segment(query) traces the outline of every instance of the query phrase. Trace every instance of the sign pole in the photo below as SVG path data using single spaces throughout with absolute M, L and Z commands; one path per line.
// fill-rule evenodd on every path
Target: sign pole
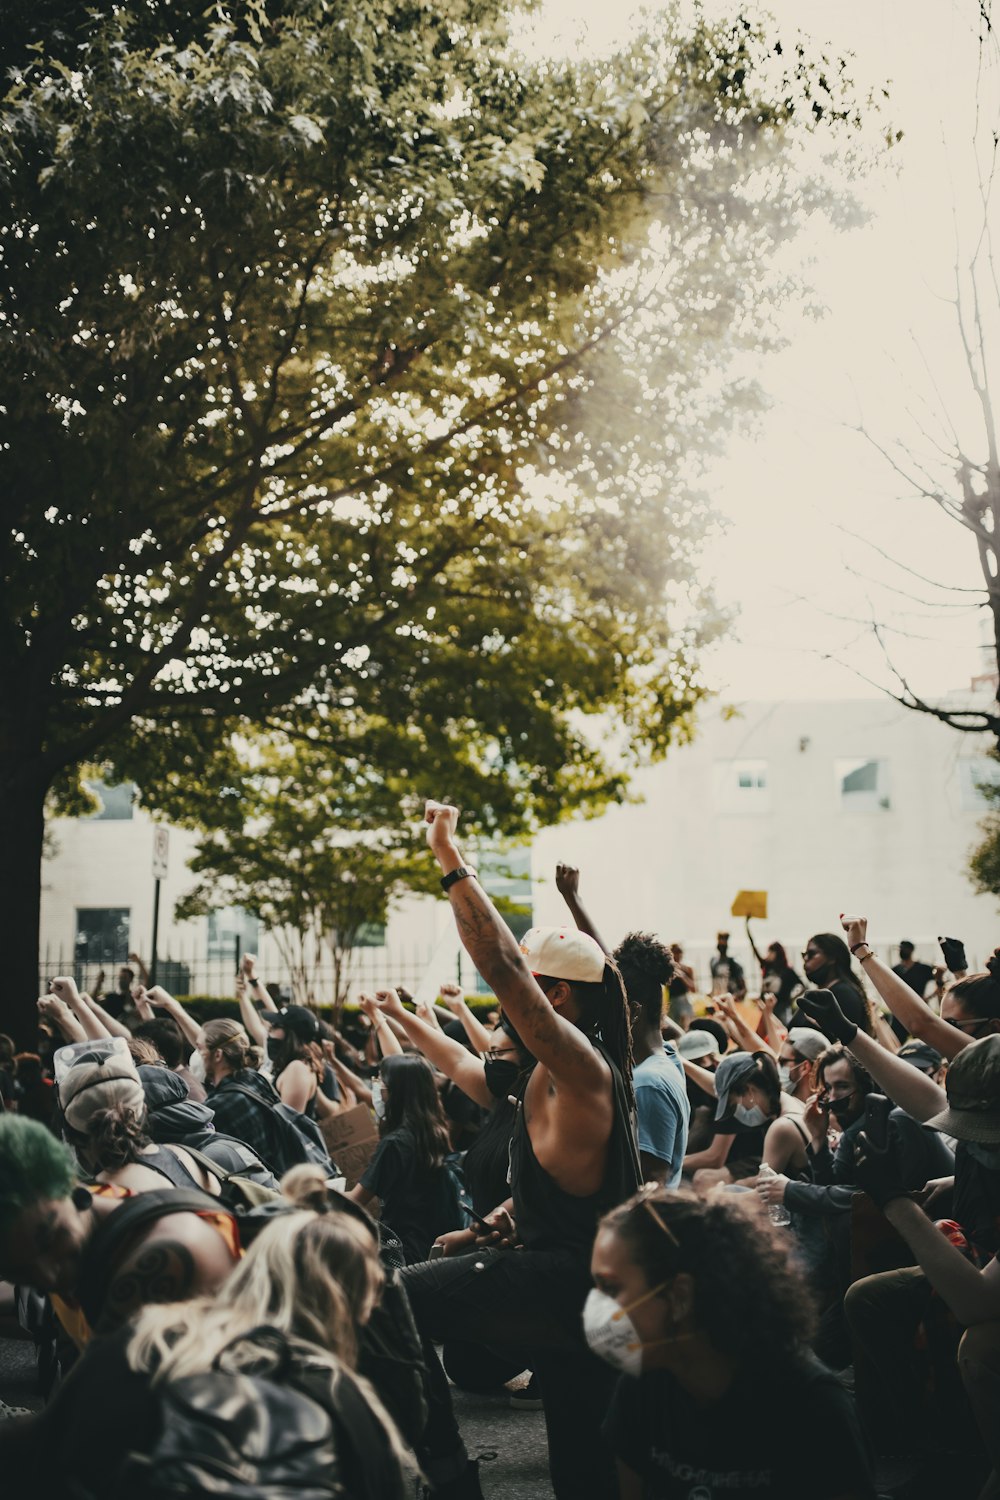
M 157 983 L 157 957 L 161 880 L 158 876 L 154 881 L 154 899 L 153 910 L 151 955 L 149 968 L 150 980 L 150 988 Z
M 169 832 L 168 828 L 162 825 L 155 825 L 153 832 L 153 850 L 152 871 L 154 878 L 154 897 L 152 931 L 152 947 L 149 970 L 151 987 L 157 983 L 157 961 L 159 917 L 161 882 L 168 874 Z

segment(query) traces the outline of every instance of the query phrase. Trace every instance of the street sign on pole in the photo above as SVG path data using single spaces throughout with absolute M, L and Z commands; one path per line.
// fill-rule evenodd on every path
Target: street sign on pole
M 161 879 L 166 878 L 168 871 L 169 839 L 169 829 L 162 825 L 156 825 L 154 829 L 153 846 L 153 857 L 152 872 L 155 879 Z

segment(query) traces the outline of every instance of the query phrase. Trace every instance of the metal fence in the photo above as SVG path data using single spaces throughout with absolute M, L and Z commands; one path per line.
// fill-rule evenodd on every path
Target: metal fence
M 388 947 L 354 949 L 348 968 L 348 997 L 391 985 L 414 990 L 425 975 L 434 950 L 428 945 Z M 175 996 L 199 995 L 233 997 L 241 954 L 234 948 L 233 954 L 212 956 L 169 952 L 158 957 L 154 980 Z M 111 952 L 100 958 L 81 960 L 60 950 L 43 948 L 39 960 L 40 993 L 44 993 L 53 977 L 70 974 L 82 990 L 93 993 L 98 986 L 105 993 L 118 989 L 120 970 L 127 968 L 139 979 L 138 965 L 123 952 Z M 269 986 L 276 986 L 283 999 L 305 999 L 288 966 L 277 960 L 258 965 L 258 972 Z M 332 1001 L 336 987 L 333 961 L 328 957 L 308 971 L 312 998 L 321 1003 Z M 467 960 L 447 965 L 455 971 L 434 976 L 441 982 L 452 978 L 472 993 L 484 988 Z

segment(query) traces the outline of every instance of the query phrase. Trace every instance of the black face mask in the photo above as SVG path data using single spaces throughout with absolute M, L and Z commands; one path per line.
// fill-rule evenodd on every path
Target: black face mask
M 521 1064 L 514 1060 L 505 1058 L 486 1059 L 484 1061 L 485 1083 L 490 1092 L 496 1099 L 505 1099 L 514 1092 L 522 1069 Z
M 276 1061 L 281 1055 L 284 1044 L 284 1040 L 269 1036 L 267 1040 L 266 1048 L 269 1058 Z
M 837 1121 L 842 1126 L 851 1122 L 854 1115 L 854 1095 L 847 1096 L 838 1098 L 830 1102 L 830 1113 Z
M 829 961 L 824 961 L 820 966 L 807 972 L 807 981 L 809 985 L 821 988 L 824 987 L 828 979 L 833 974 L 833 964 Z

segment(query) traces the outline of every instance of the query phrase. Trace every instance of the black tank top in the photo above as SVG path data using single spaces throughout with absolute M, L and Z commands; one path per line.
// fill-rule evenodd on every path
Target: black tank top
M 613 1084 L 613 1121 L 607 1149 L 603 1181 L 595 1194 L 575 1196 L 560 1188 L 535 1157 L 524 1118 L 523 1099 L 528 1080 L 522 1086 L 510 1153 L 514 1216 L 520 1239 L 527 1249 L 568 1250 L 589 1260 L 599 1218 L 606 1212 L 633 1194 L 642 1183 L 634 1128 L 626 1099 L 622 1077 L 603 1044 L 593 1043 L 610 1066 Z
M 169 1180 L 174 1186 L 182 1188 L 202 1187 L 202 1183 L 188 1171 L 177 1155 L 165 1147 L 157 1145 L 154 1151 L 143 1152 L 137 1160 L 137 1164 L 148 1168 Z

